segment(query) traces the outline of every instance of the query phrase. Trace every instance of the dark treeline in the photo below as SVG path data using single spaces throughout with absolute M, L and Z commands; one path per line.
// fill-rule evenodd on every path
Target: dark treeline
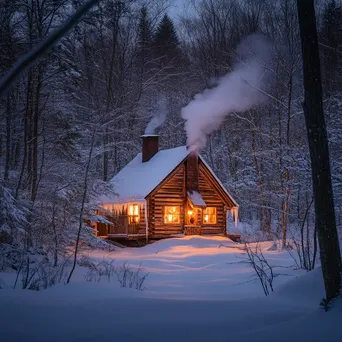
M 229 72 L 235 57 L 235 48 L 240 39 L 253 32 L 264 32 L 275 43 L 276 61 L 272 72 L 275 82 L 267 103 L 244 113 L 230 113 L 219 131 L 212 135 L 202 153 L 213 169 L 241 205 L 240 222 L 254 227 L 268 237 L 276 236 L 284 241 L 299 237 L 303 243 L 303 253 L 312 254 L 314 231 L 310 161 L 303 112 L 302 67 L 296 1 L 268 0 L 193 0 L 180 18 L 168 15 L 168 2 L 140 0 L 102 0 L 77 26 L 19 79 L 0 101 L 0 245 L 15 248 L 43 249 L 52 254 L 55 264 L 74 240 L 78 230 L 85 183 L 87 187 L 84 219 L 89 213 L 92 196 L 103 190 L 107 181 L 140 151 L 140 139 L 151 117 L 158 112 L 161 97 L 167 109 L 167 119 L 159 129 L 161 148 L 170 148 L 185 144 L 186 140 L 180 110 L 196 93 L 214 85 L 216 78 Z M 337 225 L 342 226 L 342 150 L 341 146 L 342 132 L 342 7 L 339 1 L 316 1 L 325 108 L 330 147 Z M 79 7 L 82 1 L 74 0 L 1 0 L 0 5 L 0 75 L 5 74 L 17 60 L 45 37 Z M 90 242 L 95 239 L 86 228 L 82 231 L 83 240 Z

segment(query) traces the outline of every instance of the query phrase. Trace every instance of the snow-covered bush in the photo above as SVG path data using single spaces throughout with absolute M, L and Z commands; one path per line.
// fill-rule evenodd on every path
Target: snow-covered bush
M 246 264 L 250 266 L 255 272 L 251 279 L 247 282 L 253 282 L 258 281 L 261 285 L 264 293 L 267 297 L 274 290 L 273 286 L 273 282 L 275 278 L 281 274 L 275 272 L 274 269 L 275 266 L 271 265 L 265 257 L 262 251 L 261 246 L 257 243 L 250 243 L 252 244 L 245 243 L 244 247 L 240 247 L 247 255 L 241 258 L 244 259 L 238 262 L 236 263 L 240 264 Z M 274 244 L 270 247 L 273 248 L 277 246 L 277 244 Z M 237 262 L 232 262 L 234 264 Z
M 48 258 L 47 254 L 43 252 L 39 254 L 34 251 L 30 254 L 22 254 L 15 281 L 13 285 L 15 289 L 19 282 L 22 289 L 37 290 L 46 289 L 58 283 L 64 282 L 67 274 L 67 269 L 70 264 L 70 260 L 66 258 L 55 266 L 53 261 Z
M 19 266 L 22 252 L 21 247 L 23 243 L 25 232 L 25 226 L 27 222 L 26 218 L 30 211 L 21 203 L 14 198 L 14 195 L 12 190 L 0 184 L 0 271 L 3 271 L 9 268 L 16 270 Z
M 144 283 L 148 275 L 144 270 L 140 264 L 138 268 L 135 268 L 131 266 L 126 262 L 125 263 L 116 267 L 116 272 L 117 278 L 122 288 L 123 287 L 133 288 L 137 290 L 142 291 L 144 290 Z
M 108 261 L 104 259 L 97 263 L 93 262 L 88 256 L 83 256 L 79 259 L 78 263 L 80 266 L 88 268 L 85 277 L 86 281 L 91 282 L 97 282 L 101 281 L 103 277 L 110 281 L 115 274 L 117 279 L 121 287 L 128 288 L 132 288 L 140 291 L 144 291 L 144 284 L 146 279 L 148 275 L 144 270 L 140 264 L 137 268 L 130 265 L 126 261 L 121 265 L 115 265 L 114 260 Z
M 297 268 L 302 269 L 309 271 L 313 270 L 315 267 L 318 251 L 317 231 L 315 225 L 315 220 L 307 218 L 311 207 L 308 207 L 305 215 L 303 220 L 296 225 L 290 226 L 289 233 L 289 238 L 290 238 L 287 242 L 286 249 L 294 261 Z M 312 218 L 314 217 L 312 214 Z
M 112 276 L 116 273 L 116 267 L 114 264 L 114 260 L 108 261 L 104 259 L 101 261 L 97 263 L 92 262 L 89 257 L 82 257 L 79 263 L 81 265 L 79 266 L 87 267 L 88 269 L 87 274 L 86 272 L 85 277 L 86 281 L 91 282 L 99 282 L 102 278 L 103 277 L 107 278 L 108 281 L 111 281 Z
M 276 275 L 273 271 L 273 266 L 270 265 L 264 256 L 260 247 L 258 244 L 252 247 L 247 244 L 245 246 L 245 252 L 247 253 L 248 261 L 249 265 L 253 268 L 262 286 L 264 292 L 266 296 L 273 292 L 273 281 Z

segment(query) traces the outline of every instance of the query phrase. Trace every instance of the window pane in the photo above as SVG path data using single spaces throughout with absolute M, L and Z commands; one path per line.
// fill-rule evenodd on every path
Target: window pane
M 138 223 L 140 221 L 139 210 L 139 205 L 137 204 L 130 204 L 128 207 L 128 219 L 129 223 Z
M 203 210 L 203 223 L 206 224 L 216 224 L 216 207 L 208 207 L 204 209 Z
M 179 224 L 180 222 L 180 206 L 165 206 L 164 211 L 164 223 L 175 224 Z
M 133 215 L 133 205 L 129 205 L 128 215 L 129 213 L 129 215 Z

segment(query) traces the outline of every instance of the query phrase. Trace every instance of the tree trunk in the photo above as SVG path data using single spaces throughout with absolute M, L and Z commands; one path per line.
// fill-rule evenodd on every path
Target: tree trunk
M 264 183 L 260 165 L 256 155 L 256 132 L 255 128 L 252 128 L 252 149 L 253 161 L 255 168 L 257 179 L 258 186 L 260 190 L 260 222 L 261 230 L 264 231 L 269 237 L 271 234 L 271 222 L 269 213 L 266 207 L 266 203 L 264 191 Z
M 10 160 L 11 152 L 11 97 L 9 93 L 7 96 L 7 101 L 6 120 L 6 150 L 5 163 L 4 180 L 7 181 L 9 177 Z
M 283 201 L 282 208 L 282 248 L 285 249 L 286 247 L 287 238 L 287 234 L 288 216 L 289 212 L 290 196 L 291 192 L 289 184 L 288 184 L 290 179 L 288 167 L 285 170 L 285 197 Z
M 282 248 L 286 248 L 287 236 L 288 217 L 290 210 L 290 198 L 291 194 L 290 179 L 291 179 L 289 167 L 289 163 L 290 155 L 289 157 L 290 145 L 291 112 L 292 104 L 292 100 L 293 78 L 293 71 L 291 70 L 290 78 L 288 87 L 289 87 L 288 97 L 287 112 L 287 117 L 286 140 L 286 156 L 285 177 L 285 181 L 284 179 L 285 185 L 284 187 L 285 191 L 285 197 L 283 201 L 282 208 Z
M 338 236 L 336 227 L 333 196 L 331 178 L 328 143 L 322 101 L 322 95 L 321 76 L 316 23 L 314 4 L 313 0 L 297 0 L 303 62 L 304 82 L 305 97 L 303 106 L 307 129 L 311 161 L 314 199 L 315 199 L 315 209 L 316 223 L 320 252 L 321 261 L 326 293 L 326 303 L 339 295 L 341 284 L 341 257 Z
M 88 178 L 90 166 L 91 164 L 92 156 L 94 145 L 96 134 L 96 129 L 94 129 L 89 153 L 88 160 L 86 166 L 84 178 L 83 195 L 82 194 L 81 207 L 79 217 L 79 225 L 76 240 L 74 255 L 72 268 L 69 275 L 67 281 L 68 285 L 71 279 L 71 278 L 76 266 L 79 243 L 84 220 L 84 209 L 88 192 Z
M 35 94 L 35 86 L 36 72 L 37 71 L 33 70 L 32 71 L 33 76 L 32 77 L 31 88 L 29 92 L 30 96 L 29 100 L 30 106 L 28 107 L 27 116 L 26 121 L 27 119 L 27 145 L 26 143 L 27 149 L 27 176 L 26 183 L 29 190 L 31 191 L 32 187 L 32 178 L 33 156 L 33 122 L 35 102 L 36 101 Z
M 109 161 L 108 144 L 108 140 L 109 134 L 107 125 L 106 124 L 103 140 L 103 146 L 104 150 L 103 157 L 103 181 L 108 181 L 108 169 Z
M 24 115 L 24 132 L 23 157 L 22 162 L 21 169 L 18 182 L 16 189 L 15 196 L 16 200 L 18 197 L 19 191 L 21 187 L 23 180 L 24 175 L 27 162 L 28 150 L 28 144 L 29 118 L 29 114 L 31 106 L 32 106 L 31 101 L 32 94 L 31 90 L 32 84 L 32 72 L 31 69 L 28 73 L 27 80 L 27 84 L 26 101 Z
M 56 192 L 55 190 L 54 194 L 52 206 L 52 222 L 51 222 L 53 230 L 55 247 L 54 250 L 54 267 L 57 267 L 58 263 L 58 242 L 58 238 L 56 226 Z
M 33 114 L 33 135 L 32 142 L 33 146 L 32 151 L 32 182 L 31 197 L 31 201 L 34 202 L 37 194 L 38 182 L 38 137 L 39 133 L 38 131 L 40 111 L 40 100 L 42 81 L 42 73 L 41 66 L 38 66 L 37 71 L 38 72 L 37 79 L 36 91 L 35 106 Z

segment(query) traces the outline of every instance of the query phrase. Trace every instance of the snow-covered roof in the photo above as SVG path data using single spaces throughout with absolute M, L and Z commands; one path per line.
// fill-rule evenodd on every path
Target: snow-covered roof
M 196 191 L 188 191 L 187 194 L 189 199 L 193 206 L 198 207 L 206 207 L 206 204 L 200 193 Z
M 115 176 L 109 181 L 115 193 L 108 195 L 103 195 L 99 198 L 99 202 L 103 204 L 116 203 L 139 202 L 144 202 L 146 197 L 186 158 L 189 152 L 185 146 L 175 148 L 166 150 L 161 150 L 157 153 L 147 162 L 142 163 L 142 153 L 140 153 Z M 228 192 L 209 166 L 201 156 L 198 157 L 209 170 L 223 190 L 233 201 L 234 205 L 238 207 L 237 203 Z M 193 205 L 206 206 L 199 193 L 196 193 L 200 196 L 193 195 L 193 200 L 199 203 Z
M 122 203 L 135 201 L 136 202 L 143 202 L 148 194 L 157 186 L 185 159 L 188 154 L 188 152 L 185 146 L 175 148 L 166 150 L 161 150 L 157 153 L 147 162 L 143 163 L 142 160 L 142 153 L 140 153 L 114 177 L 110 181 L 116 194 L 110 195 L 102 195 L 99 202 L 106 203 Z

